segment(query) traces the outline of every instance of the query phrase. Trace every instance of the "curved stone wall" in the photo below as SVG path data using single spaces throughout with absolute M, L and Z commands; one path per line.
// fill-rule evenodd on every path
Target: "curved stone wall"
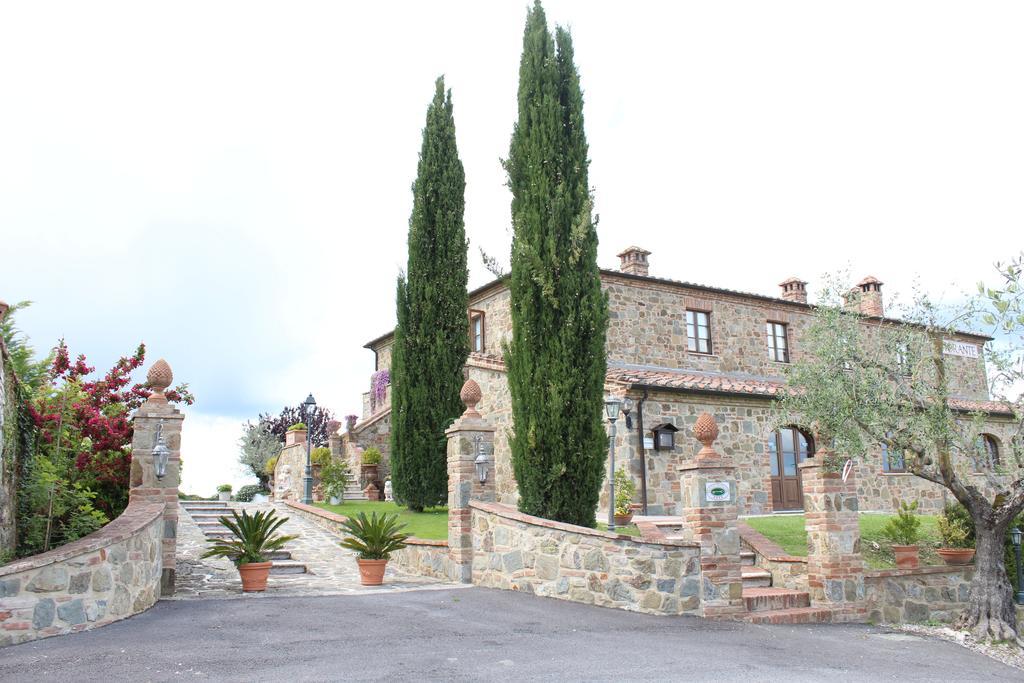
M 133 502 L 119 517 L 93 534 L 48 552 L 25 558 L 0 567 L 0 646 L 25 642 L 45 637 L 85 630 L 116 621 L 148 609 L 159 599 L 162 569 L 163 504 Z
M 620 609 L 666 615 L 697 614 L 700 607 L 700 547 L 697 543 L 667 541 L 663 543 L 646 542 L 634 537 L 591 529 L 530 516 L 502 504 L 471 501 L 474 551 L 472 581 L 480 586 L 529 592 L 536 595 Z

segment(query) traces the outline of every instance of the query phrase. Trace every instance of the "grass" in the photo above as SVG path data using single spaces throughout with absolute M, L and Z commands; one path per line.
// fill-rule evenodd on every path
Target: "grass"
M 414 537 L 429 540 L 448 540 L 448 515 L 446 507 L 427 508 L 423 513 L 413 512 L 393 502 L 363 501 L 345 501 L 340 505 L 332 505 L 318 502 L 317 507 L 345 516 L 354 516 L 363 511 L 368 515 L 374 512 L 381 514 L 397 514 L 400 522 L 405 525 L 404 532 Z
M 751 517 L 744 520 L 752 528 L 775 542 L 791 555 L 802 557 L 807 555 L 807 539 L 803 515 L 777 515 L 773 516 Z M 860 514 L 859 518 L 861 537 L 861 551 L 868 568 L 878 569 L 893 568 L 895 564 L 891 541 L 882 535 L 882 529 L 893 515 L 885 514 Z M 936 515 L 919 515 L 922 536 L 919 542 L 921 561 L 923 565 L 943 564 L 935 551 L 939 544 L 939 539 L 936 527 Z
M 617 526 L 612 533 L 615 533 L 636 537 L 641 537 L 640 530 L 635 525 L 631 524 L 624 526 Z M 609 531 L 607 523 L 598 522 L 598 530 L 606 532 Z

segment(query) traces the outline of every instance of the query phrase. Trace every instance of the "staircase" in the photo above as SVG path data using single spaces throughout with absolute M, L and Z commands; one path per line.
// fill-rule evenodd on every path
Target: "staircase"
M 754 551 L 742 551 L 740 555 L 742 564 L 741 568 L 743 583 L 743 599 L 748 612 L 740 618 L 748 623 L 767 624 L 785 624 L 826 623 L 831 621 L 831 609 L 811 607 L 809 593 L 803 591 L 772 587 L 772 576 L 770 572 L 754 565 L 755 555 Z
M 232 509 L 228 503 L 223 501 L 180 501 L 182 506 L 208 539 L 225 539 L 232 538 L 233 534 L 221 524 L 219 517 L 230 515 Z M 271 574 L 302 574 L 307 572 L 306 565 L 292 559 L 291 552 L 286 550 L 280 550 L 269 554 L 268 559 L 272 561 Z
M 347 483 L 344 492 L 344 500 L 360 500 L 364 501 L 369 499 L 360 486 L 358 478 L 350 478 Z

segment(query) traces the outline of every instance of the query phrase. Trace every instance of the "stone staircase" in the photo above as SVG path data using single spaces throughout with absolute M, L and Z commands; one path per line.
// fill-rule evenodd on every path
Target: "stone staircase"
M 348 480 L 344 493 L 344 500 L 358 500 L 365 501 L 369 499 L 363 491 L 359 483 L 358 477 L 353 477 Z
M 208 539 L 227 539 L 232 537 L 231 532 L 220 523 L 220 516 L 230 516 L 232 508 L 227 502 L 219 501 L 180 501 L 182 506 Z M 271 574 L 302 574 L 307 572 L 306 564 L 293 560 L 290 550 L 279 550 L 270 554 L 268 558 L 272 561 Z
M 765 569 L 755 566 L 755 552 L 747 550 L 741 552 L 743 587 L 743 599 L 748 612 L 740 618 L 748 623 L 767 624 L 785 624 L 826 623 L 831 621 L 831 609 L 811 607 L 809 594 L 804 591 L 772 587 L 772 574 Z

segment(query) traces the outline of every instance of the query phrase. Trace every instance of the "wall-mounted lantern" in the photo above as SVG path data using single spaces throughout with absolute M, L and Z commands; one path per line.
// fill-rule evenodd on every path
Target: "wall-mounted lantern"
M 474 461 L 475 468 L 479 483 L 482 485 L 487 482 L 490 459 L 487 454 L 487 449 L 481 436 L 477 435 L 474 439 L 476 446 L 477 455 Z
M 677 427 L 670 423 L 664 423 L 654 427 L 652 431 L 654 435 L 654 449 L 660 451 L 668 451 L 675 449 L 675 433 L 679 431 Z
M 170 452 L 170 450 L 165 441 L 162 431 L 164 421 L 162 420 L 157 424 L 156 442 L 153 448 L 152 453 L 154 460 L 154 468 L 157 479 L 160 480 L 165 476 Z

